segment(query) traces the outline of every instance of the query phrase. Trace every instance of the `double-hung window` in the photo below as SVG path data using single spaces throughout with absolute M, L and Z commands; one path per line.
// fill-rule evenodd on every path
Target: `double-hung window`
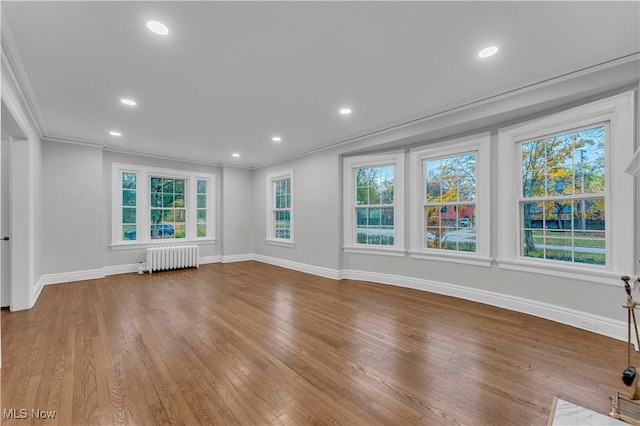
M 294 244 L 293 220 L 294 218 L 293 205 L 293 169 L 268 174 L 266 179 L 267 191 L 266 229 L 266 241 L 287 246 Z
M 498 264 L 503 268 L 541 273 L 599 282 L 619 283 L 619 275 L 630 274 L 634 271 L 635 239 L 629 237 L 634 231 L 633 207 L 635 203 L 633 179 L 623 171 L 634 151 L 634 94 L 629 92 L 504 129 L 499 130 L 500 158 L 499 167 L 501 232 Z
M 412 226 L 411 257 L 418 258 L 457 262 L 487 266 L 491 264 L 489 257 L 490 222 L 489 213 L 489 186 L 490 170 L 489 159 L 490 133 L 485 133 L 412 149 L 411 154 L 412 173 L 411 210 Z
M 349 252 L 358 252 L 378 254 L 404 255 L 404 151 L 384 154 L 344 158 L 344 251 Z
M 136 248 L 142 245 L 171 242 L 200 241 L 214 241 L 213 210 L 212 206 L 214 181 L 215 176 L 193 172 L 116 163 L 112 165 L 113 184 L 112 203 L 112 248 Z

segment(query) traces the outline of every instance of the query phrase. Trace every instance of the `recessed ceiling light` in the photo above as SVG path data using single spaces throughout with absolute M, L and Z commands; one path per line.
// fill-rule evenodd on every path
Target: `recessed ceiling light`
M 497 53 L 498 49 L 499 48 L 495 46 L 491 46 L 481 50 L 478 54 L 479 57 L 484 58 L 492 56 Z
M 125 105 L 130 106 L 134 106 L 138 104 L 133 100 L 125 98 L 123 98 L 119 101 Z
M 273 142 L 281 142 L 282 140 L 283 139 L 279 136 L 273 136 L 272 139 Z
M 351 114 L 352 110 L 349 108 L 343 108 L 339 110 L 339 112 L 340 114 L 345 115 Z
M 240 157 L 240 154 L 238 153 L 232 153 L 232 156 L 238 158 L 236 157 Z
M 116 131 L 110 131 L 109 134 L 113 136 L 121 136 L 122 134 L 120 132 Z
M 167 35 L 169 32 L 168 28 L 163 24 L 161 22 L 155 21 L 148 21 L 147 24 L 148 29 L 153 32 L 160 35 Z

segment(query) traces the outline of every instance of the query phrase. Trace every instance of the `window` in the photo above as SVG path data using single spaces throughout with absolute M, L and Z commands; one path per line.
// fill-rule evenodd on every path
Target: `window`
M 489 161 L 490 133 L 484 133 L 411 150 L 412 171 L 411 192 L 412 243 L 411 256 L 417 258 L 457 262 L 487 266 L 491 265 L 489 240 L 490 236 L 489 203 L 489 188 L 490 168 Z
M 605 190 L 606 186 L 605 163 L 605 142 L 608 126 L 603 124 L 588 128 L 550 136 L 541 139 L 519 143 L 522 176 L 521 191 L 518 198 L 520 214 L 520 256 L 589 264 L 606 265 Z
M 136 186 L 136 173 L 126 172 L 122 172 L 120 181 L 121 183 L 121 188 L 122 206 L 120 228 L 123 240 L 136 240 L 136 215 L 137 211 L 136 207 L 137 203 Z
M 212 213 L 211 207 L 213 175 L 204 175 L 193 172 L 114 163 L 112 169 L 114 188 L 112 199 L 113 208 L 112 219 L 113 225 L 112 248 L 136 248 L 153 244 L 160 244 L 173 241 L 213 241 Z
M 500 130 L 500 222 L 505 229 L 500 236 L 500 267 L 602 282 L 619 283 L 619 276 L 634 272 L 634 238 L 629 237 L 634 231 L 633 207 L 635 203 L 633 179 L 623 171 L 633 153 L 634 120 L 633 115 L 634 96 L 631 92 L 598 101 L 529 122 Z
M 287 170 L 267 175 L 267 191 L 268 197 L 266 217 L 267 217 L 267 241 L 278 244 L 287 245 L 293 245 L 293 170 Z
M 367 253 L 404 255 L 403 197 L 404 163 L 404 152 L 396 153 L 345 158 L 344 163 L 344 190 L 345 202 L 344 225 L 344 249 L 348 252 L 362 252 Z

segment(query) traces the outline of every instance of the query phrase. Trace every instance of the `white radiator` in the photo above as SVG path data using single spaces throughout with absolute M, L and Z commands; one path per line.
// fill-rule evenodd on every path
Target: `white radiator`
M 180 246 L 168 246 L 147 248 L 147 260 L 146 264 L 149 272 L 182 268 L 193 267 L 199 267 L 199 245 L 182 245 Z

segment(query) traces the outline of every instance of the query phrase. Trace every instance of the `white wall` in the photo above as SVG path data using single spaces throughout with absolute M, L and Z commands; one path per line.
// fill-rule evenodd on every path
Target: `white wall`
M 103 234 L 106 207 L 104 202 L 103 185 L 103 173 L 102 150 L 76 145 L 46 141 L 42 147 L 43 154 L 42 171 L 43 180 L 42 205 L 46 225 L 43 230 L 43 240 L 41 245 L 43 252 L 41 274 L 47 274 L 98 269 L 104 267 Z
M 340 269 L 341 239 L 341 162 L 338 156 L 338 150 L 334 149 L 256 170 L 253 177 L 254 199 L 254 236 L 255 254 L 278 258 L 329 269 Z M 286 169 L 294 169 L 294 248 L 271 245 L 266 242 L 266 174 Z
M 254 228 L 253 218 L 255 214 L 254 189 L 252 185 L 252 170 L 233 167 L 224 167 L 222 181 L 222 223 L 221 236 L 223 259 L 233 259 L 228 256 L 246 255 L 253 252 Z

